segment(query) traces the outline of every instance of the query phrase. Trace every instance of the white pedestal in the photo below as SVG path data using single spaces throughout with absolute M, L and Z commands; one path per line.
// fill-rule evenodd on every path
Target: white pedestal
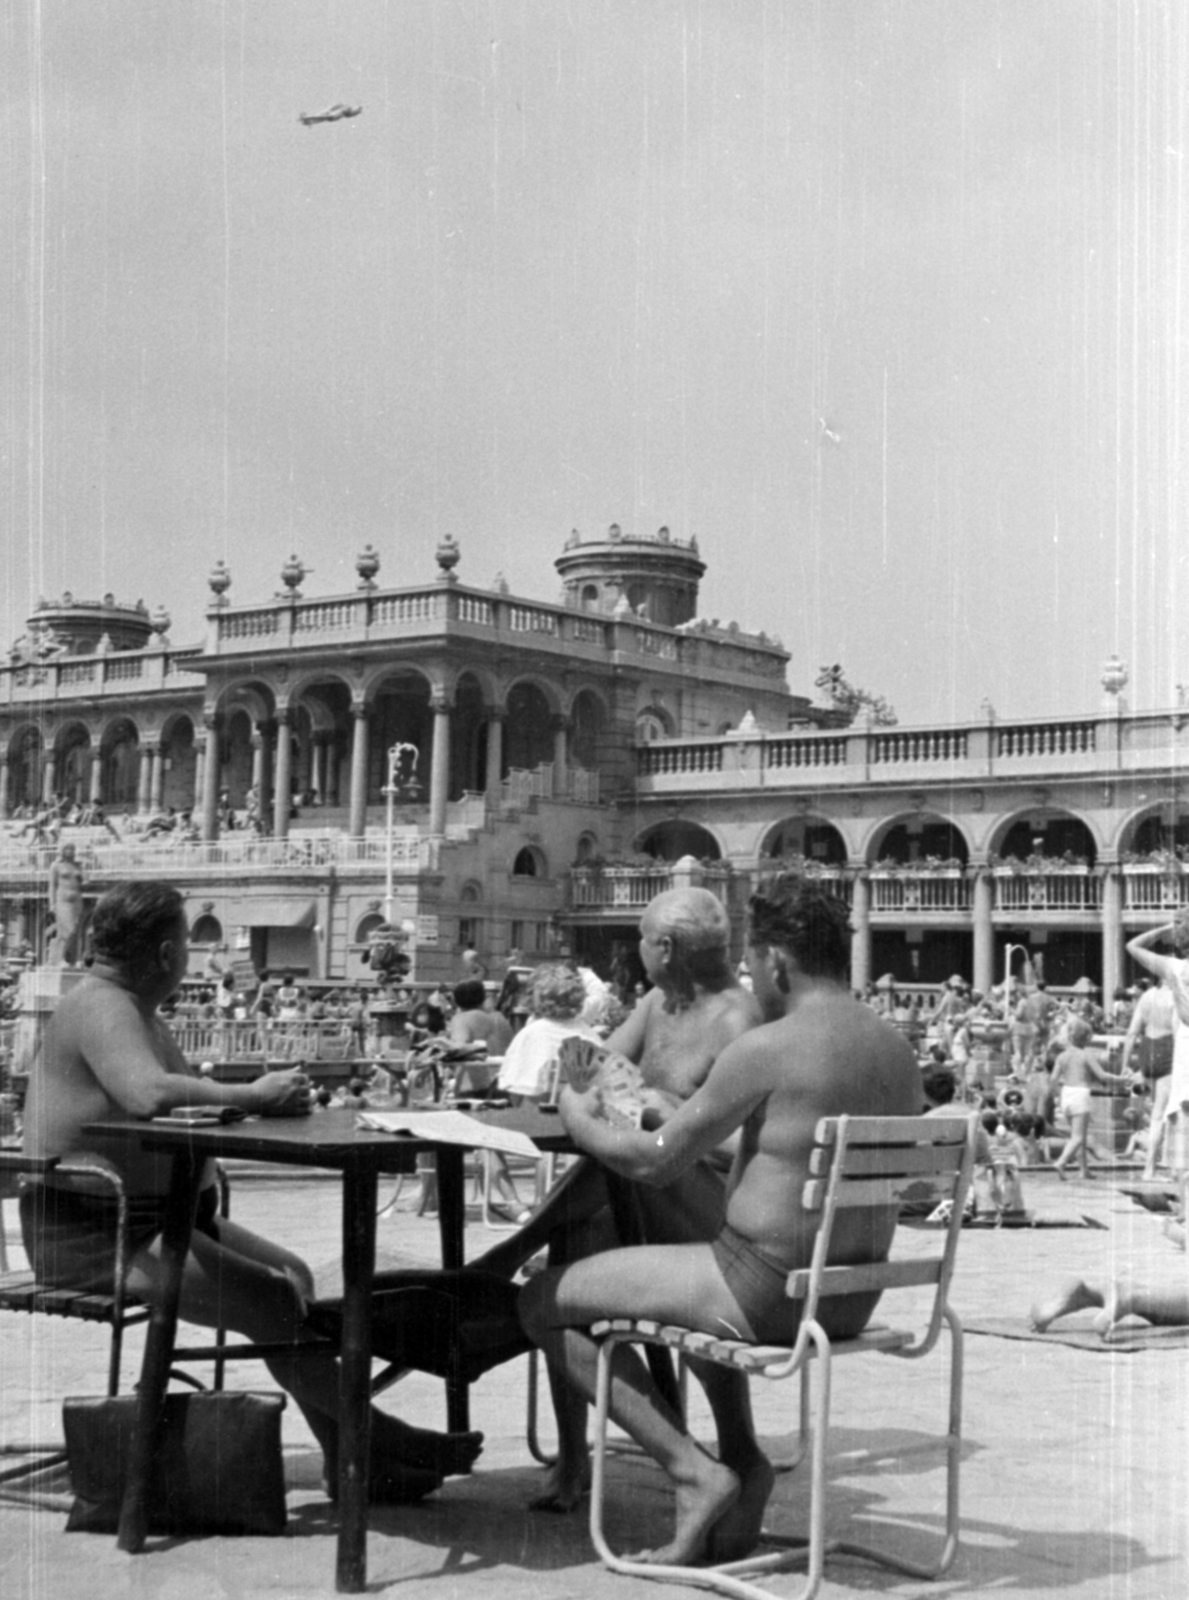
M 12 1071 L 15 1077 L 27 1076 L 35 1069 L 40 1056 L 44 1029 L 62 997 L 84 978 L 84 968 L 38 967 L 24 971 L 18 982 L 18 1013 L 14 1036 Z

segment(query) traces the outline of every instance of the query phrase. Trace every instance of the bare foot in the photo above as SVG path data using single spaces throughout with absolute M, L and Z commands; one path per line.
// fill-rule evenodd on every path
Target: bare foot
M 1062 1182 L 1066 1181 L 1064 1169 L 1059 1162 L 1054 1164 L 1053 1169 L 1058 1177 Z
M 589 1493 L 591 1485 L 591 1470 L 589 1454 L 585 1454 L 575 1468 L 563 1467 L 558 1462 L 547 1471 L 544 1490 L 529 1501 L 528 1506 L 530 1510 L 564 1513 L 568 1513 L 577 1509 L 583 1497 Z
M 1102 1306 L 1104 1302 L 1102 1294 L 1092 1289 L 1080 1278 L 1070 1277 L 1049 1300 L 1035 1302 L 1030 1311 L 1030 1325 L 1034 1331 L 1043 1332 L 1057 1319 L 1080 1309 Z
M 635 1553 L 629 1559 L 643 1563 L 661 1565 L 691 1565 L 701 1556 L 710 1532 L 740 1496 L 741 1486 L 738 1476 L 725 1466 L 699 1453 L 699 1459 L 689 1476 L 676 1482 L 676 1514 L 674 1538 L 668 1545 Z
M 371 1504 L 401 1505 L 416 1503 L 440 1487 L 443 1480 L 440 1474 L 421 1468 L 412 1467 L 398 1461 L 387 1462 L 377 1459 L 373 1451 L 369 1475 L 368 1496 Z M 324 1454 L 324 1488 L 329 1500 L 337 1505 L 339 1485 L 337 1453 L 327 1450 Z
M 765 1509 L 775 1483 L 775 1470 L 767 1457 L 758 1452 L 752 1465 L 742 1476 L 742 1487 L 738 1499 L 711 1527 L 707 1536 L 705 1552 L 708 1561 L 717 1564 L 743 1559 L 752 1552 L 759 1541 Z
M 432 1430 L 417 1428 L 378 1410 L 372 1410 L 372 1462 L 395 1463 L 427 1471 L 442 1477 L 468 1474 L 482 1450 L 484 1440 L 481 1432 L 442 1433 Z

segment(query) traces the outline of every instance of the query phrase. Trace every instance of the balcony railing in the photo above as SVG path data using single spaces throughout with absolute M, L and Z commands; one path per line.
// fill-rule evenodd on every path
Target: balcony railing
M 993 873 L 995 910 L 1006 913 L 1029 913 L 1098 912 L 1102 902 L 1101 877 L 1086 868 L 1070 868 L 1065 871 L 1037 872 L 1015 872 L 1010 869 L 996 868 Z
M 964 872 L 959 870 L 942 874 L 924 873 L 892 873 L 874 872 L 870 875 L 871 887 L 871 909 L 873 913 L 916 914 L 930 915 L 969 912 L 971 905 L 971 884 Z
M 1171 916 L 1182 910 L 1189 909 L 1189 876 L 1184 869 L 1171 870 L 1145 865 L 1124 865 L 1122 870 L 1124 890 L 1123 900 L 1124 912 L 1147 913 L 1167 913 Z

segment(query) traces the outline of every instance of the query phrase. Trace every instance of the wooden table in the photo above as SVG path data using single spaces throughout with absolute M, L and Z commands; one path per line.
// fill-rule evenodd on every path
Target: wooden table
M 343 1109 L 297 1118 L 250 1119 L 240 1123 L 191 1126 L 132 1120 L 89 1125 L 84 1131 L 174 1156 L 162 1245 L 164 1291 L 161 1304 L 152 1309 L 143 1358 L 137 1422 L 118 1533 L 119 1548 L 133 1553 L 142 1549 L 147 1535 L 147 1491 L 176 1337 L 181 1280 L 205 1160 L 216 1157 L 341 1171 L 343 1310 L 340 1355 L 340 1449 L 336 1589 L 347 1594 L 365 1590 L 371 1359 L 371 1294 L 374 1272 L 378 1175 L 413 1171 L 419 1154 L 432 1152 L 437 1160 L 442 1268 L 455 1269 L 464 1265 L 465 1148 L 413 1137 L 358 1131 L 355 1112 Z M 543 1151 L 572 1149 L 557 1116 L 525 1109 L 477 1114 L 484 1123 L 527 1133 Z M 448 1428 L 463 1431 L 469 1423 L 466 1384 L 447 1389 Z

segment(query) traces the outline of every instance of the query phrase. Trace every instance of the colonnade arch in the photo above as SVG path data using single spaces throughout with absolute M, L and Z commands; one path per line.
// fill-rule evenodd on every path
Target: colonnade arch
M 27 724 L 13 731 L 7 747 L 5 790 L 0 793 L 0 800 L 4 800 L 6 811 L 11 814 L 22 808 L 36 807 L 41 799 L 42 758 L 44 742 L 41 730 L 34 724 Z
M 645 831 L 638 839 L 636 847 L 639 851 L 660 861 L 674 862 L 688 855 L 704 861 L 717 861 L 722 859 L 722 851 L 718 840 L 710 830 L 699 824 L 681 819 L 671 819 Z
M 790 858 L 802 858 L 826 865 L 843 865 L 847 859 L 847 845 L 842 833 L 834 824 L 823 818 L 806 814 L 783 819 L 772 826 L 761 842 L 760 853 L 761 860 L 777 861 Z

